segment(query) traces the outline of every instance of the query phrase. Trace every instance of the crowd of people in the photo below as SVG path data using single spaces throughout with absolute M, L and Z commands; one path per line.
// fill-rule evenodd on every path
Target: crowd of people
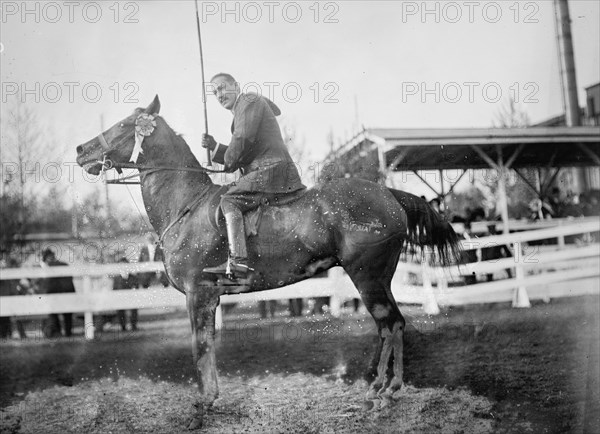
M 531 202 L 529 206 L 531 211 L 529 220 L 539 220 L 555 218 L 580 217 L 596 216 L 600 215 L 600 191 L 596 190 L 587 191 L 580 194 L 572 194 L 574 193 L 563 194 L 558 187 L 554 187 L 549 196 L 543 200 L 538 198 Z
M 563 193 L 559 187 L 553 187 L 548 194 L 541 198 L 537 198 L 524 205 L 528 210 L 524 215 L 511 216 L 518 219 L 526 217 L 530 221 L 546 220 L 560 218 L 579 217 L 600 216 L 600 190 L 591 190 L 578 194 L 571 192 Z M 490 217 L 483 207 L 466 208 L 460 211 L 449 212 L 442 199 L 436 197 L 429 201 L 432 208 L 453 223 L 462 223 L 468 225 L 473 222 L 484 220 L 495 220 L 498 218 Z M 425 195 L 420 197 L 425 199 Z
M 76 293 L 75 286 L 71 276 L 36 279 L 0 280 L 0 296 L 30 295 L 39 294 Z M 112 290 L 144 289 L 156 284 L 160 284 L 165 287 L 169 284 L 168 280 L 164 272 L 148 272 L 139 274 L 127 273 L 116 275 L 111 278 Z M 74 314 L 68 312 L 51 314 L 41 320 L 41 333 L 45 338 L 68 337 L 73 336 L 73 326 Z M 122 331 L 138 331 L 138 313 L 137 309 L 113 311 L 96 315 L 94 323 L 97 330 L 101 332 L 107 324 L 117 318 Z M 10 339 L 16 327 L 20 339 L 27 339 L 26 321 L 21 318 L 0 317 L 0 339 Z M 162 261 L 162 252 L 156 243 L 153 235 L 149 234 L 145 240 L 145 244 L 141 246 L 138 262 Z M 69 265 L 59 260 L 54 250 L 47 248 L 41 252 L 41 259 L 39 266 L 43 268 Z M 13 258 L 9 257 L 2 264 L 3 268 L 18 268 L 20 264 Z M 118 263 L 127 263 L 130 261 L 120 252 L 116 252 L 112 260 Z

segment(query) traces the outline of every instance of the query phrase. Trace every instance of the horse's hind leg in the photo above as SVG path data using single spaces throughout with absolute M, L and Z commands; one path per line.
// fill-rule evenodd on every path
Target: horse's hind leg
M 346 267 L 348 272 L 358 290 L 366 307 L 376 322 L 380 340 L 371 367 L 376 369 L 376 375 L 367 394 L 367 399 L 383 398 L 385 402 L 389 401 L 402 386 L 403 366 L 403 336 L 405 325 L 405 321 L 391 293 L 391 279 L 396 263 L 393 259 L 383 267 L 373 267 L 372 263 L 367 266 L 358 266 Z M 380 270 L 380 274 L 375 276 L 373 270 Z
M 197 381 L 201 397 L 195 405 L 196 409 L 188 428 L 193 429 L 201 428 L 205 411 L 209 409 L 218 396 L 218 389 L 214 333 L 215 335 L 215 317 L 216 309 L 219 303 L 219 293 L 208 287 L 199 288 L 195 287 L 186 291 L 187 307 L 192 329 L 192 344 L 193 356 L 197 377 Z
M 401 388 L 403 375 L 403 337 L 405 322 L 395 302 L 388 297 L 386 287 L 380 282 L 372 282 L 368 285 L 363 285 L 360 291 L 367 308 L 376 321 L 380 341 L 375 356 L 379 355 L 376 365 L 376 376 L 367 394 L 368 399 L 382 398 L 387 399 L 392 398 L 393 394 Z

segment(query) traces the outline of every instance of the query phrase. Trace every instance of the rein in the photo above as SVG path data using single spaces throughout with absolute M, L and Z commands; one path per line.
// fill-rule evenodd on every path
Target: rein
M 106 184 L 140 184 L 140 181 L 132 182 L 125 182 L 123 181 L 141 176 L 145 176 L 157 172 L 165 170 L 191 172 L 212 174 L 225 173 L 227 172 L 224 170 L 215 170 L 202 167 L 191 168 L 172 166 L 151 166 L 132 163 L 114 163 L 105 157 L 104 161 L 101 162 L 103 167 L 102 171 L 105 172 L 110 169 L 114 169 L 121 173 L 122 173 L 121 169 L 129 169 L 146 170 L 146 172 L 133 174 L 113 180 L 107 180 Z

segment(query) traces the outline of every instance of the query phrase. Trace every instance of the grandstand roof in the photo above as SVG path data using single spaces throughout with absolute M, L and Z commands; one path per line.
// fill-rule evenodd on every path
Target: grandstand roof
M 379 151 L 380 164 L 389 170 L 474 169 L 489 168 L 491 164 L 500 161 L 511 168 L 534 167 L 569 167 L 600 166 L 600 126 L 585 126 L 583 127 L 540 127 L 503 129 L 499 128 L 422 129 L 392 129 L 376 128 L 364 130 L 335 152 L 334 158 L 354 159 L 359 158 L 369 151 Z

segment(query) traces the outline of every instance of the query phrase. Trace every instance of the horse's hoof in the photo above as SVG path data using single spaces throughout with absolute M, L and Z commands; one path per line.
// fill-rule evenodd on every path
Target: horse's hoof
M 380 407 L 378 408 L 383 409 L 389 407 L 393 405 L 393 400 L 390 398 L 392 397 L 384 396 L 381 399 Z
M 386 399 L 393 400 L 397 400 L 400 398 L 400 394 L 402 386 L 401 382 L 392 381 L 386 388 L 379 391 L 378 396 Z
M 366 395 L 366 399 L 369 400 L 377 399 L 378 397 L 378 389 L 376 388 L 370 388 Z
M 187 429 L 190 430 L 197 430 L 202 428 L 203 422 L 202 418 L 198 416 L 194 417 L 193 417 L 188 425 Z
M 364 411 L 369 411 L 373 409 L 374 405 L 373 401 L 369 400 L 364 400 L 360 408 Z

